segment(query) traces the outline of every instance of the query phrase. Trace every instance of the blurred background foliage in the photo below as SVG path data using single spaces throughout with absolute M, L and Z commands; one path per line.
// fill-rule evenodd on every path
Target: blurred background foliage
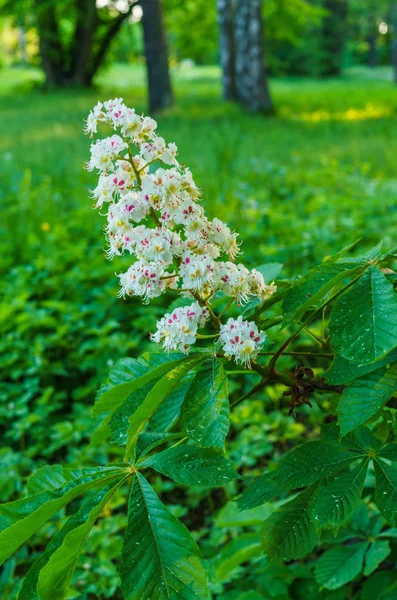
M 0 500 L 13 500 L 22 490 L 29 472 L 42 465 L 63 462 L 87 466 L 120 458 L 102 447 L 88 446 L 95 424 L 90 412 L 97 389 L 116 359 L 154 349 L 147 336 L 166 307 L 162 299 L 143 307 L 138 301 L 117 299 L 117 273 L 128 264 L 128 256 L 111 263 L 104 258 L 101 222 L 92 210 L 88 192 L 96 177 L 82 169 L 89 152 L 89 140 L 82 135 L 83 120 L 97 100 L 119 95 L 139 111 L 145 110 L 147 91 L 145 64 L 148 50 L 142 23 L 145 5 L 126 6 L 123 1 L 97 3 L 103 31 L 127 12 L 90 86 L 68 84 L 45 86 L 37 19 L 45 8 L 55 9 L 63 50 L 70 48 L 77 17 L 73 0 L 2 1 L 0 24 L 0 109 L 3 121 L 0 134 L 0 246 L 2 254 L 0 288 L 0 434 L 3 442 L 0 457 Z M 397 152 L 397 97 L 392 60 L 394 3 L 381 0 L 266 0 L 262 3 L 266 53 L 274 115 L 266 119 L 235 102 L 222 100 L 216 0 L 167 0 L 162 6 L 175 104 L 157 115 L 161 136 L 178 144 L 181 162 L 188 164 L 202 190 L 209 217 L 219 216 L 240 232 L 245 261 L 251 268 L 266 262 L 283 263 L 282 278 L 295 277 L 341 247 L 359 238 L 364 249 L 384 238 L 388 247 L 395 243 L 397 186 L 395 159 Z M 233 484 L 223 490 L 191 492 L 161 481 L 154 481 L 163 498 L 194 532 L 211 568 L 214 597 L 220 600 L 298 599 L 393 598 L 385 591 L 395 584 L 396 545 L 381 570 L 326 595 L 312 577 L 316 555 L 289 565 L 267 567 L 258 548 L 256 532 L 275 504 L 240 513 L 230 499 L 240 490 Z M 258 475 L 268 460 L 316 433 L 323 418 L 320 407 L 303 407 L 296 417 L 288 416 L 276 387 L 262 398 L 240 406 L 235 414 L 227 452 L 244 473 Z M 115 519 L 99 521 L 76 571 L 70 598 L 118 598 L 117 559 L 125 523 L 121 494 L 109 508 Z M 0 579 L 0 598 L 16 598 L 20 580 L 36 554 L 44 547 L 47 534 L 59 528 L 59 518 L 9 561 Z M 373 507 L 364 505 L 356 515 L 353 530 L 339 534 L 337 541 L 360 530 L 370 537 L 379 519 Z M 239 395 L 246 382 L 235 379 L 230 392 Z M 329 40 L 329 19 L 343 28 Z M 320 548 L 330 548 L 335 541 L 330 535 Z M 277 342 L 279 332 L 271 330 L 271 342 Z M 309 350 L 315 342 L 309 337 L 303 345 Z M 99 31 L 97 45 L 107 35 Z M 255 564 L 255 582 L 249 574 Z

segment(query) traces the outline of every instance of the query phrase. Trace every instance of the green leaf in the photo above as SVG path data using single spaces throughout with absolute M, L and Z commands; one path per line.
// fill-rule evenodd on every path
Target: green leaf
M 268 284 L 272 282 L 277 279 L 280 274 L 282 270 L 283 264 L 276 262 L 274 263 L 267 263 L 255 268 L 255 270 L 262 274 L 266 283 Z
M 326 526 L 340 526 L 350 519 L 354 511 L 357 507 L 361 499 L 368 467 L 368 460 L 365 460 L 351 471 L 343 472 L 331 478 L 321 482 L 316 496 L 311 507 L 311 514 L 313 518 L 321 527 Z
M 387 445 L 382 448 L 383 449 L 379 452 L 379 456 L 387 459 L 393 462 L 397 462 L 397 442 L 395 442 Z
M 172 370 L 170 370 L 149 390 L 146 396 L 139 406 L 134 412 L 129 419 L 129 425 L 127 433 L 127 437 L 126 452 L 125 456 L 126 460 L 134 453 L 138 435 L 152 415 L 153 415 L 165 397 L 175 389 L 183 378 L 194 368 L 207 358 L 205 355 L 197 355 L 182 361 L 178 361 Z
M 29 477 L 26 484 L 27 495 L 31 495 L 48 490 L 54 490 L 69 482 L 81 477 L 98 474 L 98 468 L 86 468 L 82 469 L 70 468 L 66 468 L 58 464 L 53 465 L 46 465 L 40 468 Z M 103 472 L 108 471 L 113 472 L 115 467 L 105 467 L 100 471 Z M 116 472 L 119 469 L 116 466 Z
M 220 360 L 212 357 L 203 363 L 197 372 L 187 393 L 186 398 L 181 410 L 181 420 L 188 436 L 202 446 L 224 449 L 225 440 L 229 429 L 229 407 L 227 375 Z
M 364 555 L 368 547 L 368 542 L 363 542 L 352 545 L 339 547 L 329 550 L 322 555 L 315 565 L 315 580 L 327 589 L 334 590 L 353 580 L 361 571 L 363 564 Z
M 281 487 L 278 481 L 274 477 L 274 473 L 264 473 L 261 477 L 253 481 L 244 491 L 240 498 L 237 499 L 237 503 L 240 510 L 252 509 L 274 499 L 279 496 L 283 495 L 285 490 Z
M 60 600 L 66 597 L 68 588 L 77 560 L 85 541 L 98 517 L 111 497 L 126 478 L 120 477 L 108 484 L 82 505 L 80 509 L 72 516 L 50 542 L 43 553 L 34 563 L 25 577 L 19 596 L 19 600 L 34 600 L 38 597 L 42 600 L 52 600 L 56 598 Z
M 161 502 L 149 484 L 141 474 L 137 473 L 135 477 L 129 500 L 128 517 L 128 524 L 125 536 L 120 568 L 121 586 L 125 600 L 142 600 L 143 598 L 161 600 L 209 600 L 206 574 L 200 556 L 199 549 L 187 529 L 169 511 Z
M 367 421 L 377 413 L 391 397 L 397 388 L 397 365 L 393 365 L 390 369 L 383 368 L 368 374 L 352 383 L 351 385 L 344 389 L 339 401 L 337 410 L 338 414 L 338 420 L 341 430 L 341 435 L 343 436 L 352 431 Z
M 291 489 L 306 486 L 326 476 L 330 476 L 338 470 L 348 465 L 359 458 L 363 454 L 350 452 L 346 447 L 326 443 L 321 440 L 316 440 L 305 443 L 288 452 L 281 457 L 276 477 L 281 486 L 290 488 Z
M 267 504 L 250 509 L 240 510 L 235 501 L 230 501 L 225 505 L 223 506 L 217 514 L 215 520 L 215 526 L 219 528 L 227 528 L 254 527 L 262 525 L 265 519 L 267 519 L 274 510 L 273 505 Z
M 93 408 L 93 415 L 97 416 L 107 412 L 112 411 L 119 407 L 128 396 L 137 389 L 145 385 L 154 379 L 161 377 L 181 363 L 189 359 L 189 357 L 181 358 L 179 354 L 177 360 L 168 360 L 152 368 L 148 362 L 143 359 L 121 359 L 111 371 L 108 384 L 99 390 L 97 401 Z
M 397 346 L 397 296 L 382 272 L 372 265 L 357 282 L 344 294 L 337 301 L 331 313 L 329 328 L 332 344 L 340 355 L 359 364 L 371 363 L 382 358 Z
M 109 427 L 111 434 L 111 440 L 119 446 L 125 446 L 127 442 L 127 434 L 129 426 L 129 421 L 132 415 L 135 413 L 145 400 L 148 394 L 161 379 L 161 377 L 158 377 L 139 388 L 133 393 L 129 395 L 126 399 L 112 414 L 109 421 Z
M 376 481 L 375 496 L 375 502 L 381 514 L 388 523 L 397 528 L 397 468 L 394 466 L 390 466 L 383 462 L 384 461 L 374 461 Z
M 184 377 L 174 391 L 167 395 L 157 411 L 153 416 L 150 422 L 150 429 L 153 431 L 163 432 L 169 430 L 176 422 L 179 416 L 181 408 L 194 376 L 193 371 Z
M 364 575 L 368 576 L 376 570 L 381 562 L 389 555 L 391 551 L 390 546 L 388 541 L 374 540 L 376 541 L 372 542 L 366 554 L 365 561 Z
M 265 521 L 261 534 L 261 541 L 263 549 L 269 560 L 276 559 L 293 560 L 304 556 L 310 552 L 318 542 L 319 538 L 319 534 L 310 516 L 311 504 L 315 496 L 317 484 L 309 487 L 293 499 L 284 504 Z
M 234 481 L 238 476 L 230 461 L 217 453 L 214 450 L 185 445 L 171 448 L 150 457 L 140 463 L 140 467 L 150 467 L 179 483 L 190 486 L 197 485 L 205 487 L 222 486 L 230 481 Z
M 298 320 L 310 307 L 314 306 L 334 287 L 345 278 L 351 278 L 360 272 L 356 269 L 363 269 L 365 265 L 364 260 L 357 264 L 352 264 L 349 262 L 343 261 L 339 262 L 322 263 L 311 270 L 303 277 L 297 280 L 288 291 L 284 300 L 283 309 L 285 320 L 288 322 L 294 319 Z
M 128 398 L 133 401 L 136 390 L 161 377 L 170 369 L 183 360 L 188 358 L 182 354 L 174 353 L 169 355 L 163 354 L 145 354 L 137 359 L 127 358 L 119 360 L 111 370 L 106 383 L 102 386 L 97 395 L 97 400 L 93 408 L 93 416 L 102 415 L 102 420 L 93 434 L 89 447 L 100 445 L 108 438 L 110 433 L 109 424 L 113 414 Z M 118 444 L 120 440 L 116 438 Z
M 359 365 L 355 360 L 347 360 L 340 356 L 336 355 L 330 367 L 325 374 L 325 378 L 328 383 L 334 385 L 347 384 L 358 378 L 384 367 L 389 367 L 397 363 L 397 349 L 395 349 L 377 362 L 364 365 Z
M 0 565 L 10 556 L 37 531 L 54 515 L 76 497 L 95 485 L 104 486 L 108 481 L 125 473 L 126 469 L 114 468 L 97 468 L 94 473 L 87 474 L 67 482 L 59 487 L 40 492 L 26 498 L 0 506 L 0 523 L 3 530 L 0 534 Z
M 243 564 L 248 562 L 253 558 L 261 556 L 263 554 L 261 545 L 259 541 L 257 533 L 244 533 L 233 539 L 221 548 L 215 560 L 215 583 L 230 581 L 233 577 L 233 571 Z

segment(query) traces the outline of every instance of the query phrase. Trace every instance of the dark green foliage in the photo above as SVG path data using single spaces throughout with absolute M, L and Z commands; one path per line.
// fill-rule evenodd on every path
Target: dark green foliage
M 396 497 L 395 327 L 394 316 L 395 250 L 389 251 L 396 222 L 394 192 L 388 184 L 371 179 L 375 171 L 391 175 L 393 146 L 378 159 L 383 123 L 389 135 L 394 121 L 379 118 L 373 144 L 357 144 L 357 159 L 373 164 L 368 173 L 329 159 L 353 154 L 349 131 L 367 138 L 366 109 L 347 82 L 344 89 L 361 120 L 348 123 L 341 118 L 346 104 L 327 105 L 328 115 L 345 141 L 339 148 L 325 121 L 304 121 L 324 108 L 319 94 L 310 106 L 304 92 L 300 100 L 292 83 L 276 83 L 276 92 L 286 112 L 266 125 L 266 137 L 261 123 L 227 109 L 219 120 L 219 104 L 208 99 L 208 119 L 199 118 L 193 101 L 187 100 L 184 120 L 171 114 L 161 118 L 165 132 L 175 128 L 181 150 L 214 202 L 209 209 L 242 232 L 246 262 L 277 281 L 279 292 L 268 303 L 243 307 L 269 335 L 260 361 L 266 373 L 275 351 L 302 327 L 276 363 L 275 376 L 240 404 L 239 398 L 261 382 L 262 374 L 242 370 L 211 351 L 186 356 L 154 354 L 146 336 L 166 309 L 159 300 L 148 307 L 115 299 L 114 265 L 105 262 L 90 210 L 77 208 L 92 180 L 77 173 L 87 149 L 73 139 L 91 97 L 75 96 L 74 106 L 50 95 L 43 101 L 47 109 L 46 124 L 59 118 L 64 131 L 71 129 L 70 148 L 60 136 L 39 149 L 35 140 L 46 133 L 43 123 L 34 129 L 38 98 L 31 93 L 31 122 L 13 123 L 10 101 L 3 100 L 6 136 L 16 158 L 5 174 L 7 223 L 24 244 L 3 238 L 5 275 L 2 280 L 2 431 L 7 445 L 0 457 L 0 488 L 5 503 L 0 510 L 3 554 L 6 558 L 0 589 L 5 598 L 100 597 L 121 600 L 119 568 L 125 597 L 143 598 L 145 584 L 153 597 L 202 598 L 221 600 L 256 600 L 273 598 L 356 599 L 393 596 L 396 543 Z M 365 240 L 315 266 L 323 256 L 357 238 L 358 230 Z M 374 84 L 376 110 L 393 101 Z M 376 243 L 382 230 L 386 236 L 385 250 L 364 251 Z M 299 117 L 282 140 L 288 110 Z M 362 332 L 366 353 L 357 352 L 357 338 Z M 386 307 L 387 327 L 375 297 Z M 205 150 L 199 160 L 192 158 L 199 144 Z M 24 161 L 34 175 L 20 176 Z M 126 440 L 130 446 L 128 461 L 123 463 Z M 273 163 L 266 162 L 270 147 L 274 148 Z M 94 403 L 94 392 L 109 374 Z M 52 174 L 46 184 L 39 172 Z M 375 339 L 366 334 L 369 320 Z M 125 504 L 132 483 L 129 512 Z M 295 401 L 303 396 L 313 407 Z M 71 470 L 49 464 L 71 464 Z M 276 166 L 281 157 L 287 168 Z M 310 147 L 304 144 L 310 131 Z
M 142 475 L 136 474 L 129 500 L 127 531 L 125 535 L 120 572 L 124 597 L 129 600 L 136 600 L 147 597 L 162 600 L 169 598 L 178 598 L 185 600 L 207 600 L 209 596 L 205 571 L 200 558 L 199 550 L 188 531 L 169 511 L 161 502 L 149 484 Z

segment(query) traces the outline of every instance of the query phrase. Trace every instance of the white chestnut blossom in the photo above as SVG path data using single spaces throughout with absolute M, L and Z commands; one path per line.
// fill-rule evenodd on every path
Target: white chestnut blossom
M 161 343 L 166 351 L 176 350 L 184 353 L 188 353 L 192 344 L 196 342 L 197 329 L 203 327 L 208 317 L 208 311 L 205 307 L 201 307 L 197 301 L 189 306 L 175 309 L 173 312 L 165 314 L 165 316 L 157 322 L 157 332 L 151 336 L 152 340 L 158 343 Z
M 256 359 L 263 344 L 266 338 L 266 334 L 258 330 L 257 325 L 253 322 L 245 321 L 241 316 L 236 319 L 230 318 L 225 324 L 221 325 L 219 338 L 223 349 L 227 358 L 233 358 L 237 364 L 241 363 L 248 367 L 251 367 L 251 361 Z
M 135 295 L 143 297 L 146 304 L 151 299 L 160 296 L 168 287 L 172 287 L 175 281 L 175 278 L 164 278 L 165 274 L 164 264 L 157 262 L 146 263 L 146 261 L 139 260 L 129 267 L 128 271 L 119 275 L 121 286 L 119 294 L 122 297 Z
M 84 130 L 93 137 L 101 123 L 111 126 L 114 134 L 91 144 L 91 156 L 86 169 L 98 172 L 98 184 L 91 192 L 96 208 L 106 211 L 106 225 L 104 229 L 107 240 L 107 256 L 111 259 L 126 252 L 130 252 L 132 263 L 126 272 L 118 275 L 120 282 L 120 297 L 139 296 L 146 303 L 169 290 L 196 301 L 190 308 L 178 309 L 158 322 L 158 331 L 151 337 L 168 349 L 179 349 L 186 353 L 196 338 L 197 329 L 210 322 L 218 332 L 220 321 L 208 305 L 216 294 L 228 297 L 239 305 L 255 297 L 264 300 L 276 291 L 274 284 L 265 282 L 261 273 L 234 262 L 240 251 L 237 234 L 218 218 L 208 219 L 199 201 L 201 193 L 189 169 L 177 161 L 178 148 L 174 143 L 168 143 L 157 134 L 157 122 L 150 118 L 140 115 L 125 105 L 122 98 L 115 98 L 96 105 L 89 115 Z M 253 324 L 237 320 L 238 326 L 229 321 L 227 326 L 221 325 L 221 335 L 227 355 L 248 365 L 255 357 L 264 337 Z M 239 328 L 241 344 L 226 337 L 233 326 Z

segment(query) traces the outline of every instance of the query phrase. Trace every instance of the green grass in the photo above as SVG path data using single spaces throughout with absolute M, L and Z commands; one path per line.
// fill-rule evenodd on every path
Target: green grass
M 181 161 L 189 165 L 204 191 L 204 203 L 210 215 L 220 214 L 239 230 L 244 238 L 260 240 L 261 262 L 269 255 L 304 267 L 294 253 L 303 246 L 310 264 L 341 244 L 358 237 L 368 238 L 368 243 L 378 235 L 392 241 L 395 223 L 397 132 L 397 91 L 387 70 L 354 69 L 338 80 L 281 79 L 270 83 L 278 115 L 269 119 L 250 114 L 235 105 L 221 100 L 219 69 L 215 67 L 178 67 L 173 71 L 176 105 L 158 117 L 160 133 L 179 145 Z M 2 73 L 0 91 L 1 130 L 0 135 L 0 168 L 2 175 L 1 205 L 6 213 L 2 220 L 9 232 L 16 230 L 38 236 L 43 222 L 68 227 L 77 219 L 80 232 L 95 230 L 98 219 L 88 208 L 87 188 L 94 185 L 94 176 L 81 168 L 89 153 L 89 140 L 82 133 L 83 120 L 95 102 L 118 94 L 140 111 L 145 109 L 145 73 L 141 66 L 116 65 L 99 76 L 96 90 L 44 92 L 34 88 L 42 75 L 36 70 L 6 70 Z M 16 251 L 15 260 L 29 260 L 29 243 Z M 86 210 L 84 218 L 79 211 L 83 206 Z M 14 235 L 11 246 L 19 244 Z

